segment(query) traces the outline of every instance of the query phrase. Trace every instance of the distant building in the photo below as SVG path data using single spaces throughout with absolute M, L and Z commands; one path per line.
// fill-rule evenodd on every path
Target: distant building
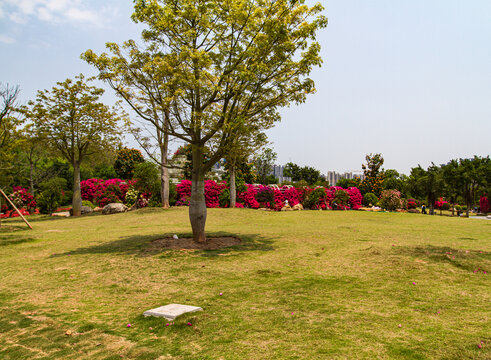
M 283 173 L 285 166 L 279 165 L 273 165 L 273 168 L 269 175 L 272 175 L 279 179 L 279 183 L 281 184 L 285 182 L 291 182 L 291 179 L 292 178 L 283 176 Z
M 353 179 L 358 178 L 362 181 L 364 179 L 364 175 L 360 173 L 346 172 L 342 174 L 334 171 L 328 171 L 326 177 L 327 181 L 329 182 L 330 186 L 335 186 L 337 182 L 341 179 Z

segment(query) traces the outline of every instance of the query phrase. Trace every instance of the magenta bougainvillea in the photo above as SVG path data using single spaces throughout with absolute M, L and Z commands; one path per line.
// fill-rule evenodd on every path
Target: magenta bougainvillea
M 482 213 L 486 213 L 490 212 L 490 208 L 488 198 L 487 196 L 483 196 L 481 197 L 480 198 L 480 210 Z
M 220 182 L 218 183 L 212 180 L 205 180 L 205 196 L 206 206 L 209 208 L 216 208 L 220 207 L 219 199 L 221 192 L 227 188 L 225 182 Z M 191 188 L 192 182 L 189 180 L 183 180 L 176 186 L 176 190 L 178 197 L 176 204 L 178 206 L 189 206 L 191 195 Z
M 81 181 L 81 187 L 82 199 L 90 201 L 95 205 L 102 207 L 113 202 L 125 202 L 125 197 L 129 187 L 135 185 L 135 180 L 124 181 L 120 179 L 111 179 L 107 180 L 99 179 L 90 179 Z
M 246 184 L 246 190 L 237 194 L 237 203 L 236 207 L 257 209 L 261 207 L 265 207 L 279 211 L 285 204 L 286 199 L 290 206 L 308 203 L 310 209 L 360 209 L 363 197 L 357 187 L 352 187 L 345 189 L 338 187 L 332 187 L 327 189 L 322 187 L 312 188 L 307 187 L 299 188 L 289 187 L 285 186 L 281 188 L 272 188 L 262 185 L 256 185 Z M 222 192 L 227 189 L 225 182 L 216 182 L 208 179 L 205 183 L 205 193 L 206 207 L 211 208 L 220 207 L 219 199 Z M 176 187 L 178 198 L 176 205 L 181 206 L 189 206 L 192 182 L 189 180 L 182 180 Z M 336 196 L 336 192 L 341 190 L 349 195 L 349 200 L 347 204 L 332 204 Z M 314 202 L 307 201 L 314 191 L 319 198 L 315 197 Z
M 30 193 L 28 189 L 20 187 L 13 187 L 13 193 L 9 195 L 9 198 L 14 204 L 17 208 L 26 210 L 28 213 L 32 213 L 36 207 L 36 202 L 34 196 Z

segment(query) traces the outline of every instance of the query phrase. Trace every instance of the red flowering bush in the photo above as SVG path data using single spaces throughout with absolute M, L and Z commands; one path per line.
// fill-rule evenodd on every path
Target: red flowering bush
M 227 188 L 226 184 L 222 182 L 218 183 L 212 180 L 206 180 L 204 186 L 205 184 L 205 196 L 206 206 L 209 208 L 216 208 L 220 207 L 220 195 L 223 190 Z M 189 206 L 191 195 L 191 190 L 192 182 L 189 180 L 183 180 L 176 186 L 176 190 L 178 197 L 176 204 L 178 206 Z
M 351 209 L 356 210 L 358 210 L 362 205 L 363 197 L 361 193 L 358 188 L 354 187 L 350 187 L 346 190 L 349 196 L 349 203 L 351 207 Z
M 490 208 L 487 196 L 484 196 L 480 197 L 480 210 L 482 213 L 486 213 L 490 212 Z
M 407 208 L 410 209 L 416 209 L 417 207 L 417 200 L 411 198 L 407 200 Z
M 13 193 L 9 195 L 9 198 L 15 206 L 19 209 L 25 209 L 28 213 L 32 213 L 36 207 L 36 202 L 33 195 L 29 191 L 28 189 L 20 187 L 13 187 Z
M 81 181 L 81 189 L 82 199 L 87 200 L 100 207 L 102 207 L 110 203 L 117 202 L 125 203 L 125 197 L 129 187 L 135 185 L 135 180 L 131 180 L 126 182 L 120 179 L 111 179 L 107 180 L 99 179 L 90 179 Z
M 239 202 L 243 203 L 244 207 L 246 207 L 254 209 L 258 209 L 260 206 L 259 202 L 256 199 L 257 190 L 255 186 L 253 185 L 246 185 L 247 189 L 246 191 L 239 193 L 237 197 L 239 201 Z
M 328 189 L 322 187 L 312 188 L 307 187 L 301 188 L 296 188 L 288 186 L 278 187 L 273 188 L 268 186 L 245 184 L 246 190 L 238 193 L 236 207 L 244 207 L 256 209 L 260 207 L 267 207 L 279 211 L 285 204 L 286 199 L 291 207 L 301 203 L 307 209 L 329 209 L 333 207 L 333 200 L 336 198 L 334 209 L 360 209 L 363 198 L 358 188 L 354 187 L 347 189 L 334 186 Z M 218 183 L 211 180 L 205 180 L 205 193 L 206 207 L 211 208 L 220 207 L 220 195 L 224 193 L 228 190 L 227 184 L 223 182 Z M 189 180 L 183 180 L 176 186 L 177 198 L 176 206 L 189 206 L 192 182 Z M 222 201 L 222 207 L 228 207 L 228 202 Z
M 437 201 L 434 203 L 434 207 L 435 209 L 444 210 L 448 210 L 450 209 L 450 205 L 447 201 L 439 200 L 441 201 Z

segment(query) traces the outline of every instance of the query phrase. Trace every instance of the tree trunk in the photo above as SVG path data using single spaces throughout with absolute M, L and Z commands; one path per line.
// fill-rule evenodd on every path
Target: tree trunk
M 81 209 L 82 203 L 80 183 L 80 164 L 74 161 L 73 166 L 73 190 L 72 207 L 73 215 L 71 216 L 80 216 L 81 214 Z
M 170 183 L 169 179 L 168 168 L 166 167 L 167 163 L 167 141 L 161 148 L 161 200 L 163 208 L 170 208 L 169 197 L 169 191 Z
M 231 165 L 229 168 L 230 176 L 230 208 L 235 208 L 236 202 L 236 190 L 235 171 L 235 165 Z
M 193 145 L 192 150 L 192 179 L 191 196 L 189 210 L 189 216 L 193 234 L 193 238 L 195 242 L 202 243 L 206 242 L 205 228 L 207 211 L 206 207 L 204 183 L 204 174 L 203 163 L 204 153 L 203 149 L 196 145 Z
M 33 196 L 35 195 L 34 190 L 34 181 L 33 179 L 34 165 L 31 161 L 30 164 L 29 179 L 30 187 L 30 191 Z
M 166 108 L 164 116 L 164 129 L 161 140 L 160 144 L 161 158 L 161 200 L 163 208 L 170 208 L 169 197 L 169 188 L 170 184 L 169 179 L 168 168 L 166 167 L 168 163 L 168 125 L 170 116 L 168 108 L 167 110 Z

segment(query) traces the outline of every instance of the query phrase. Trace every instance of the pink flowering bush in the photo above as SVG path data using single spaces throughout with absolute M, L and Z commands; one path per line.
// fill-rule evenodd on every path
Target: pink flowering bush
M 206 206 L 209 208 L 216 208 L 220 207 L 220 195 L 223 190 L 227 188 L 226 184 L 223 182 L 218 183 L 212 180 L 205 180 L 205 196 Z M 189 206 L 191 195 L 191 190 L 192 182 L 189 180 L 183 180 L 176 186 L 176 190 L 178 197 L 176 204 L 178 206 Z
M 28 189 L 20 187 L 13 187 L 13 193 L 9 195 L 9 198 L 15 206 L 19 209 L 25 209 L 28 213 L 32 213 L 36 207 L 36 202 L 33 195 L 29 191 Z
M 448 201 L 441 200 L 440 201 L 436 201 L 434 204 L 434 208 L 436 209 L 443 210 L 449 210 L 450 208 L 450 203 L 446 202 Z
M 246 185 L 247 190 L 243 192 L 239 193 L 237 197 L 239 202 L 240 202 L 246 207 L 254 209 L 258 209 L 260 206 L 259 202 L 256 199 L 257 190 L 254 185 Z
M 380 199 L 381 207 L 387 210 L 391 211 L 402 208 L 403 206 L 403 202 L 401 198 L 401 194 L 399 191 L 395 190 L 383 190 Z
M 111 179 L 107 180 L 99 179 L 88 179 L 81 182 L 81 192 L 83 200 L 87 200 L 100 207 L 102 207 L 110 203 L 117 202 L 124 203 L 126 194 L 130 186 L 135 185 L 135 180 L 124 181 L 120 179 Z
M 281 188 L 272 188 L 267 186 L 246 184 L 246 190 L 238 193 L 236 207 L 257 209 L 261 207 L 265 207 L 279 211 L 285 204 L 286 200 L 291 207 L 301 203 L 307 209 L 330 209 L 334 207 L 336 209 L 360 209 L 363 198 L 358 188 L 354 187 L 347 189 L 334 186 L 328 189 L 322 187 L 312 188 L 307 187 L 301 188 L 297 188 L 285 186 Z M 211 208 L 220 207 L 220 195 L 228 190 L 228 188 L 225 182 L 217 182 L 210 180 L 205 180 L 205 193 L 206 207 Z M 177 198 L 176 206 L 189 206 L 192 182 L 189 180 L 183 180 L 176 186 Z M 222 207 L 228 207 L 228 202 L 222 202 Z
M 490 212 L 490 208 L 488 198 L 487 196 L 483 196 L 481 197 L 480 198 L 480 210 L 482 213 L 486 213 Z

